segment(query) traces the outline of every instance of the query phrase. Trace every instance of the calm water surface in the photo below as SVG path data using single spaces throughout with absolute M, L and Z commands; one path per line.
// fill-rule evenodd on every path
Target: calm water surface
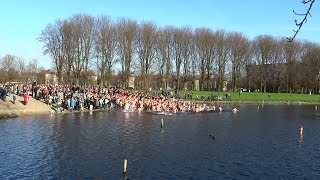
M 0 179 L 123 179 L 123 160 L 128 159 L 127 179 L 257 179 L 283 179 L 320 178 L 320 116 L 316 115 L 314 105 L 266 105 L 258 110 L 256 105 L 239 105 L 240 112 L 236 113 L 227 112 L 194 114 L 162 115 L 127 113 L 117 111 L 52 115 L 42 116 L 28 116 L 0 121 Z M 301 137 L 299 132 L 300 124 L 305 128 Z M 164 121 L 164 129 L 159 128 L 162 117 Z M 216 136 L 214 140 L 209 135 Z

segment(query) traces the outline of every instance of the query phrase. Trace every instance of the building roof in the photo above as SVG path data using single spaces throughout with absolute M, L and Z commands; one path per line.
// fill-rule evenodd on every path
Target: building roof
M 50 70 L 44 70 L 40 73 L 45 74 L 54 74 L 56 73 Z

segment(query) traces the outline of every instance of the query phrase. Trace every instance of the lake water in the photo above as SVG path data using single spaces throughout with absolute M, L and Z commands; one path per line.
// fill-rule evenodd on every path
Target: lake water
M 316 115 L 314 105 L 265 105 L 258 110 L 256 105 L 239 105 L 240 111 L 236 113 L 226 112 L 194 114 L 161 115 L 129 113 L 114 111 L 86 113 L 60 114 L 41 116 L 28 116 L 0 121 L 0 179 L 123 179 L 123 160 L 128 159 L 128 164 L 126 178 L 131 179 L 255 179 L 290 179 L 313 178 L 318 179 L 320 175 L 320 115 Z M 301 124 L 304 129 L 302 137 L 298 130 Z M 160 128 L 162 118 L 164 122 L 164 128 Z M 232 108 L 225 105 L 226 110 Z

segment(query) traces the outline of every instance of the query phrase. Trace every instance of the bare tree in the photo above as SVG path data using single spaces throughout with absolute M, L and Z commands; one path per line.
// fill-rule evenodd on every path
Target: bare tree
M 184 84 L 190 79 L 191 73 L 190 68 L 191 70 L 191 62 L 192 52 L 193 54 L 192 48 L 194 45 L 192 39 L 193 41 L 193 33 L 191 28 L 189 27 L 185 27 L 181 30 L 183 30 L 183 36 L 181 45 L 182 45 L 182 83 Z
M 32 82 L 37 80 L 37 73 L 39 72 L 38 69 L 38 65 L 39 63 L 37 59 L 32 59 L 32 60 L 28 62 L 26 69 L 26 73 L 28 74 L 28 78 L 27 81 L 32 81 Z
M 303 45 L 303 51 L 301 62 L 298 67 L 299 67 L 299 71 L 298 69 L 299 75 L 298 84 L 300 85 L 301 91 L 302 92 L 318 92 L 319 90 L 320 74 L 320 54 L 319 56 L 320 47 L 319 45 L 309 42 L 305 42 Z
M 255 77 L 254 66 L 255 64 L 253 60 L 255 50 L 254 45 L 255 44 L 251 41 L 250 40 L 248 47 L 248 51 L 249 51 L 248 55 L 244 60 L 244 65 L 243 63 L 244 69 L 244 73 L 243 71 L 245 78 L 245 84 L 244 82 L 246 89 L 247 87 L 250 92 L 252 88 L 253 90 L 254 82 L 256 78 Z
M 18 69 L 19 73 L 24 73 L 26 71 L 26 67 L 25 60 L 23 58 L 19 57 L 17 57 L 17 61 Z
M 273 51 L 270 58 L 272 59 L 270 59 L 271 73 L 268 75 L 272 78 L 269 78 L 269 85 L 267 86 L 271 87 L 268 89 L 273 92 L 280 92 L 281 78 L 282 78 L 284 73 L 283 72 L 284 65 L 283 64 L 281 45 L 279 40 L 275 39 L 274 38 L 273 45 Z
M 223 30 L 213 31 L 207 28 L 199 28 L 195 30 L 188 27 L 167 27 L 160 29 L 154 23 L 144 22 L 138 26 L 137 22 L 129 19 L 123 18 L 114 23 L 107 17 L 103 16 L 96 20 L 89 15 L 77 14 L 65 20 L 59 20 L 47 26 L 42 32 L 38 40 L 44 44 L 44 53 L 50 56 L 59 78 L 66 72 L 68 83 L 80 84 L 86 78 L 85 73 L 90 71 L 92 58 L 96 57 L 98 70 L 101 75 L 101 83 L 109 85 L 115 62 L 120 61 L 121 69 L 119 76 L 123 87 L 128 87 L 129 75 L 140 72 L 144 88 L 157 84 L 164 88 L 171 86 L 180 89 L 184 83 L 198 76 L 201 82 L 201 90 L 209 89 L 214 77 L 216 81 L 216 89 L 222 92 L 226 81 L 231 82 L 231 86 L 234 91 L 244 84 L 249 88 L 259 89 L 264 92 L 270 90 L 279 92 L 285 88 L 288 92 L 299 89 L 301 85 L 305 90 L 306 88 L 319 89 L 310 83 L 317 83 L 304 81 L 296 73 L 304 73 L 303 77 L 312 79 L 315 74 L 316 70 L 312 68 L 312 75 L 307 75 L 304 71 L 311 67 L 311 63 L 317 64 L 312 60 L 319 58 L 314 54 L 318 48 L 310 45 L 300 48 L 300 43 L 285 43 L 285 39 L 280 40 L 271 36 L 259 36 L 250 42 L 243 34 L 235 32 L 227 33 Z M 309 4 L 309 8 L 305 14 L 294 14 L 305 17 L 300 23 L 296 21 L 298 28 L 292 38 L 287 38 L 290 42 L 294 39 L 309 16 L 314 0 L 303 0 L 302 3 Z M 159 72 L 160 83 L 151 84 L 150 75 L 155 71 Z M 29 69 L 35 72 L 40 70 L 35 62 L 28 65 Z M 25 65 L 19 59 L 20 73 Z M 31 64 L 36 66 L 31 68 Z
M 39 63 L 37 59 L 33 59 L 28 63 L 27 67 L 27 71 L 33 74 L 36 74 L 38 71 L 38 65 Z
M 301 0 L 301 3 L 306 4 L 310 5 L 309 6 L 306 13 L 296 13 L 293 9 L 293 13 L 298 16 L 302 16 L 303 17 L 301 21 L 297 22 L 299 21 L 296 19 L 295 20 L 295 25 L 297 26 L 297 30 L 294 30 L 294 35 L 291 37 L 287 37 L 287 39 L 290 43 L 291 42 L 295 39 L 296 36 L 299 32 L 303 25 L 304 24 L 307 22 L 307 17 L 310 16 L 311 18 L 311 14 L 310 12 L 315 1 L 316 0 Z
M 107 17 L 106 16 L 102 16 L 98 19 L 97 24 L 97 29 L 95 37 L 95 49 L 97 56 L 98 60 L 97 64 L 101 77 L 101 81 L 103 85 L 110 85 L 111 83 L 112 68 L 116 61 L 115 56 L 117 44 L 116 37 L 116 33 L 115 26 L 111 20 Z
M 89 71 L 89 67 L 91 58 L 93 54 L 93 47 L 94 35 L 96 31 L 96 23 L 95 18 L 89 15 L 82 15 L 83 28 L 82 37 L 83 49 L 82 55 L 81 55 L 84 62 L 84 71 L 85 73 Z M 83 77 L 86 78 L 86 76 Z
M 158 71 L 159 69 L 160 80 L 161 78 L 160 86 L 165 89 L 169 88 L 168 87 L 168 82 L 169 76 L 172 72 L 172 63 L 170 60 L 171 54 L 171 50 L 170 52 L 171 47 L 172 33 L 173 27 L 165 27 L 158 33 L 157 48 L 157 56 L 159 67 Z
M 64 20 L 62 27 L 63 37 L 63 56 L 65 57 L 64 68 L 65 73 L 66 71 L 67 77 L 67 81 L 70 85 L 71 83 L 71 75 L 73 72 L 73 65 L 76 57 L 76 53 L 75 51 L 77 44 L 75 36 L 72 34 L 74 34 L 73 30 L 74 32 L 73 24 L 67 20 Z
M 55 71 L 56 70 L 58 78 L 58 82 L 61 82 L 62 77 L 63 67 L 65 62 L 64 51 L 63 46 L 64 48 L 63 36 L 63 32 L 62 30 L 63 26 L 63 22 L 59 20 L 58 20 L 53 24 L 48 24 L 44 30 L 42 32 L 39 38 L 40 42 L 44 43 L 44 54 L 49 54 L 47 55 L 51 56 L 53 63 Z
M 17 77 L 17 57 L 13 55 L 8 54 L 3 57 L 1 62 L 1 66 L 5 74 L 6 78 L 9 83 Z
M 254 43 L 254 54 L 255 60 L 258 65 L 257 77 L 260 84 L 260 91 L 262 92 L 266 92 L 267 90 L 267 83 L 270 77 L 270 75 L 272 68 L 273 67 L 269 65 L 273 62 L 272 61 L 274 51 L 275 41 L 274 37 L 266 35 L 260 35 L 255 38 Z
M 150 71 L 152 66 L 154 63 L 156 53 L 157 37 L 157 32 L 158 34 L 157 28 L 155 24 L 150 22 L 145 22 L 140 25 L 138 29 L 136 42 L 137 46 L 136 46 L 140 67 L 141 75 L 143 79 L 143 87 L 146 88 L 150 87 L 150 84 L 148 76 L 150 75 Z
M 205 84 L 207 84 L 207 89 L 208 87 L 209 79 L 212 74 L 212 72 L 214 56 L 215 47 L 214 36 L 213 32 L 209 29 L 205 28 L 199 28 L 195 30 L 195 39 L 194 37 L 195 45 L 195 55 L 198 60 L 198 64 L 200 79 L 201 90 L 203 90 Z
M 183 41 L 185 37 L 185 30 L 181 28 L 174 28 L 173 31 L 173 38 L 171 42 L 172 46 L 171 51 L 173 59 L 173 61 L 175 65 L 175 89 L 178 90 L 180 89 L 181 67 L 183 60 Z
M 233 91 L 236 91 L 239 87 L 241 75 L 241 68 L 245 63 L 245 59 L 247 58 L 249 51 L 249 40 L 241 33 L 235 32 L 228 34 L 228 39 L 230 48 L 231 70 L 231 86 Z
M 192 42 L 192 46 L 190 48 L 190 66 L 189 73 L 191 73 L 189 77 L 189 81 L 191 82 L 191 89 L 195 89 L 195 81 L 198 77 L 199 79 L 199 74 L 198 69 L 199 65 L 197 55 L 195 44 L 196 43 L 195 40 L 195 36 L 193 33 Z M 211 71 L 211 68 L 210 69 Z
M 283 68 L 284 74 L 285 85 L 284 85 L 286 92 L 291 93 L 294 88 L 295 85 L 293 84 L 296 84 L 297 76 L 296 68 L 295 68 L 298 63 L 299 55 L 299 53 L 301 49 L 301 43 L 298 41 L 297 41 L 290 43 L 284 40 L 283 39 L 281 43 L 283 50 L 283 62 L 285 67 Z
M 213 68 L 213 71 L 217 70 L 217 87 L 218 91 L 222 91 L 224 86 L 224 83 L 226 79 L 225 75 L 227 60 L 227 56 L 229 52 L 228 45 L 226 41 L 226 32 L 223 30 L 217 30 L 215 34 L 215 47 L 216 51 L 215 55 L 216 61 L 216 66 L 217 67 Z
M 131 67 L 135 48 L 134 45 L 135 37 L 136 39 L 137 27 L 138 27 L 136 21 L 131 20 L 123 18 L 118 20 L 117 24 L 118 46 L 118 54 L 120 58 L 121 62 L 121 72 L 123 77 L 122 79 L 122 83 L 123 87 L 128 87 L 128 80 L 131 73 Z
M 70 79 L 70 72 L 75 78 L 75 84 L 79 86 L 81 73 L 87 73 L 88 69 L 89 62 L 92 54 L 93 38 L 95 30 L 95 23 L 94 18 L 88 15 L 79 14 L 73 16 L 67 21 L 64 22 L 63 27 L 63 31 L 65 56 L 67 60 L 66 63 L 66 68 L 69 81 Z
M 27 76 L 25 75 L 27 67 L 26 68 L 25 60 L 23 58 L 19 57 L 17 57 L 17 70 L 19 74 L 20 78 L 21 83 L 22 82 L 26 82 L 27 78 Z
M 4 84 L 4 82 L 5 84 L 7 80 L 5 74 L 4 76 L 5 72 L 4 70 L 1 66 L 0 69 L 0 73 L 4 75 L 2 76 L 0 76 L 0 83 Z M 2 59 L 0 59 L 0 64 L 2 61 Z

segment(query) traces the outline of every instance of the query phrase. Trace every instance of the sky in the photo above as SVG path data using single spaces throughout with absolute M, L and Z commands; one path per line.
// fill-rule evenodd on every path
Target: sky
M 308 7 L 300 2 L 300 0 L 231 0 L 227 1 L 217 0 L 123 0 L 54 0 L 50 1 L 36 0 L 5 0 L 0 3 L 0 58 L 10 54 L 21 57 L 28 62 L 34 59 L 38 59 L 39 65 L 47 69 L 51 68 L 51 58 L 43 53 L 43 44 L 37 40 L 44 29 L 48 24 L 53 23 L 58 19 L 62 20 L 67 19 L 75 14 L 87 14 L 96 17 L 103 15 L 109 16 L 113 20 L 123 17 L 129 18 L 138 22 L 147 21 L 151 21 L 162 27 L 168 25 L 172 25 L 178 27 L 189 26 L 193 28 L 204 27 L 214 30 L 222 29 L 228 32 L 242 32 L 251 40 L 260 35 L 271 35 L 275 37 L 288 37 L 294 34 L 293 30 L 296 29 L 294 18 L 299 20 L 302 18 L 293 14 L 293 10 L 299 13 L 305 13 Z M 320 0 L 316 0 L 313 6 L 311 13 L 312 17 L 308 17 L 308 22 L 303 26 L 296 39 L 302 40 L 306 40 L 320 44 Z

